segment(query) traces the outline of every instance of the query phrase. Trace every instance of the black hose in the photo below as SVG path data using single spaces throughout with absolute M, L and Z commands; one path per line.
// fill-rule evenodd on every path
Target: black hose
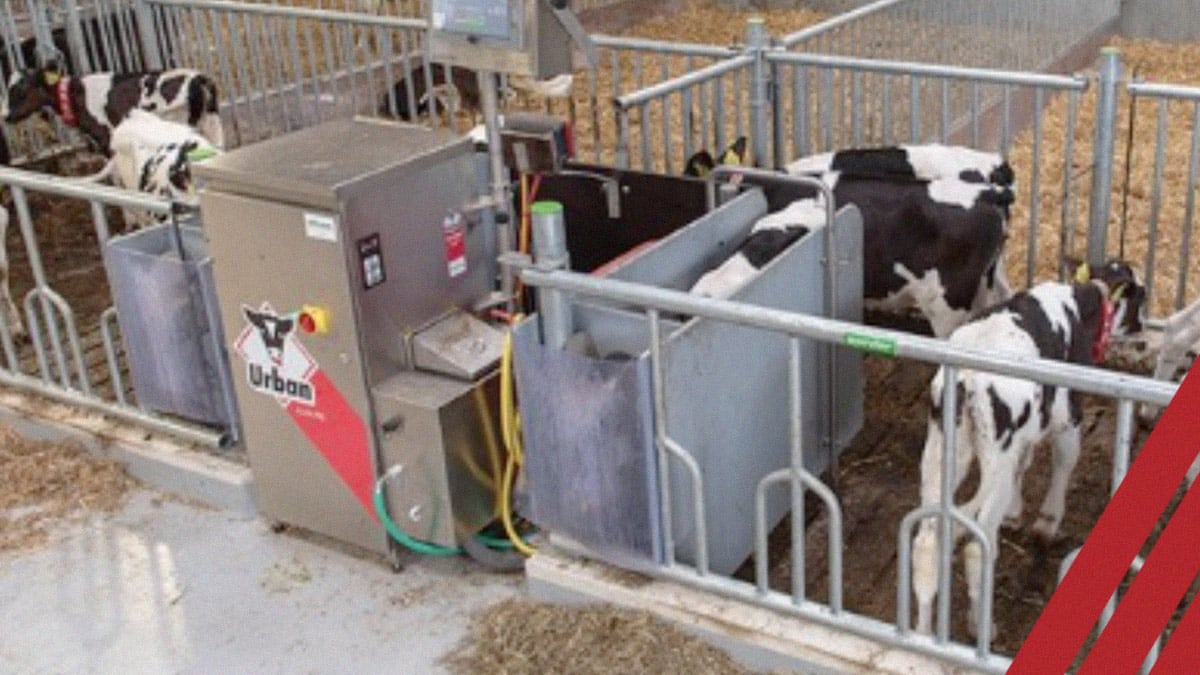
M 1122 200 L 1122 213 L 1120 229 L 1119 252 L 1118 259 L 1125 260 L 1125 245 L 1128 216 L 1128 202 L 1131 174 L 1132 157 L 1136 116 L 1136 106 L 1137 98 L 1136 94 L 1130 94 L 1129 116 Z M 1133 67 L 1130 78 L 1136 80 L 1138 72 L 1142 65 L 1140 61 Z

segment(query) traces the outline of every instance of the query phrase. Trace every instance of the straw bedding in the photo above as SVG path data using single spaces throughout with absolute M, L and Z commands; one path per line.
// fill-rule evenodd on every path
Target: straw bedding
M 78 521 L 93 513 L 110 513 L 122 505 L 133 482 L 115 462 L 92 458 L 75 443 L 30 440 L 19 435 L 8 427 L 0 427 L 0 552 L 23 550 L 41 545 L 46 542 L 52 530 L 61 523 Z
M 463 675 L 502 673 L 509 675 L 555 673 L 578 675 L 605 675 L 609 673 L 684 674 L 700 673 L 737 675 L 749 672 L 723 652 L 647 614 L 603 606 L 571 607 L 544 604 L 518 599 L 509 599 L 489 608 L 473 617 L 466 642 L 454 653 L 447 657 L 445 664 L 452 672 Z

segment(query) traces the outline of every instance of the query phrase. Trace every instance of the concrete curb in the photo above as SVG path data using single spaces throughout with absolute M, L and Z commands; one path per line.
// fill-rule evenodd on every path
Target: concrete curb
M 18 433 L 33 439 L 55 441 L 71 440 L 79 443 L 91 454 L 116 461 L 124 465 L 131 476 L 155 488 L 197 501 L 247 519 L 257 517 L 250 467 L 179 443 L 169 438 L 149 433 L 144 429 L 70 407 L 11 391 L 0 391 L 0 422 L 12 426 Z
M 810 622 L 671 582 L 631 573 L 599 562 L 581 559 L 551 545 L 539 547 L 538 553 L 526 562 L 527 590 L 537 600 L 566 604 L 603 603 L 645 611 L 728 652 L 734 659 L 759 672 L 796 672 L 814 675 L 849 673 L 897 675 L 964 675 L 978 671 L 956 667 Z

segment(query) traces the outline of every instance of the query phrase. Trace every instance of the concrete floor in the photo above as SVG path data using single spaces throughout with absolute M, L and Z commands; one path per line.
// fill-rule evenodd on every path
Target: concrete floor
M 471 612 L 521 592 L 521 576 L 486 573 L 466 560 L 418 559 L 397 575 L 382 560 L 364 559 L 288 534 L 273 534 L 263 522 L 184 504 L 148 490 L 137 490 L 122 512 L 65 528 L 48 547 L 0 558 L 0 673 L 445 673 L 436 662 L 463 637 Z

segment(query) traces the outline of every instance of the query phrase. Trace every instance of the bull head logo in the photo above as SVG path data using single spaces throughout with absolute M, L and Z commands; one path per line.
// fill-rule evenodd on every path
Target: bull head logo
M 247 321 L 257 329 L 272 361 L 277 365 L 282 364 L 284 346 L 287 336 L 294 330 L 295 322 L 292 317 L 280 317 L 267 312 L 262 312 L 243 306 L 243 311 Z

